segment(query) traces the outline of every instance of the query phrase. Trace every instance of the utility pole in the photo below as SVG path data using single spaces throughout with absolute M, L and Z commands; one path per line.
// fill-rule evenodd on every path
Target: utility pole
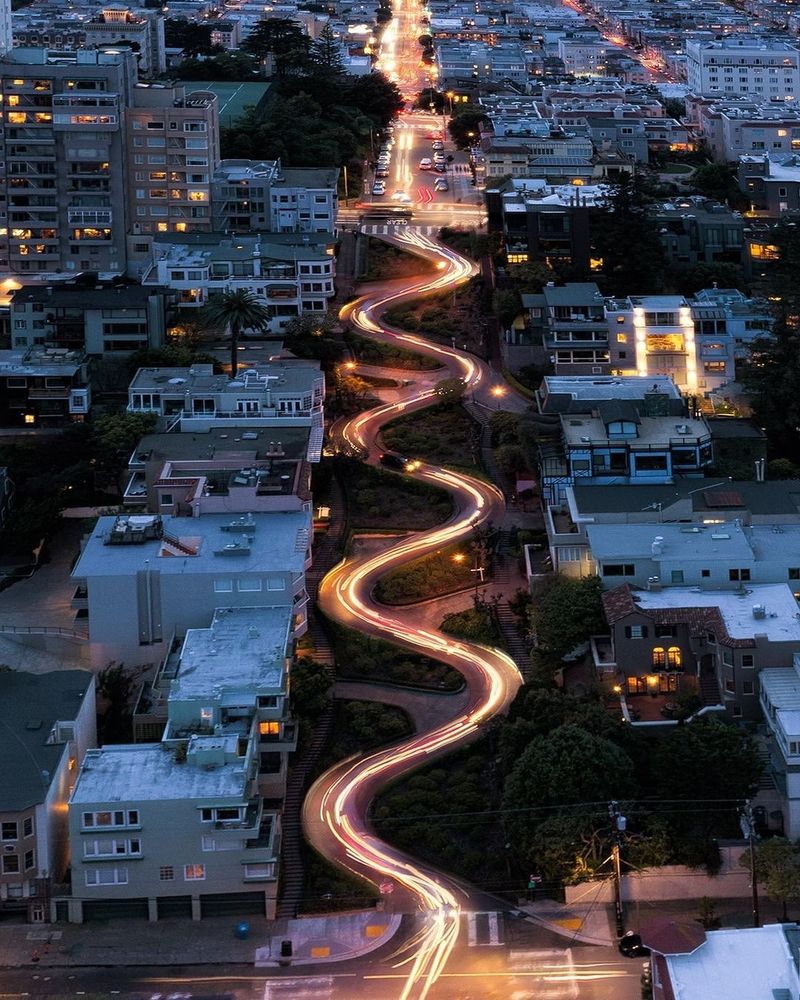
M 748 841 L 749 847 L 752 902 L 752 909 L 753 927 L 761 927 L 758 895 L 757 872 L 755 845 L 756 838 L 751 801 L 746 799 L 740 818 L 740 826 L 745 837 Z
M 615 908 L 615 918 L 617 934 L 621 938 L 625 931 L 624 912 L 622 900 L 621 871 L 621 857 L 622 837 L 626 828 L 626 818 L 619 811 L 618 803 L 612 800 L 609 804 L 608 811 L 612 826 L 613 845 L 612 850 Z

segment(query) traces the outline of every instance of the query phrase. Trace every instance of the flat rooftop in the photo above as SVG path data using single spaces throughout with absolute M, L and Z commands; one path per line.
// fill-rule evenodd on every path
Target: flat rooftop
M 36 347 L 22 351 L 0 350 L 0 376 L 18 376 L 25 377 L 42 376 L 65 377 L 74 375 L 80 368 L 86 358 L 82 350 Z
M 682 524 L 590 524 L 585 527 L 593 556 L 600 561 L 617 557 L 651 557 L 654 540 L 660 538 L 661 553 L 653 558 L 657 562 L 679 559 L 686 563 L 737 559 L 743 565 L 749 565 L 757 558 L 745 530 L 734 523 L 712 525 Z M 795 537 L 800 541 L 800 526 L 796 527 Z
M 220 798 L 243 799 L 247 781 L 244 757 L 222 763 L 196 766 L 187 761 L 176 762 L 175 750 L 161 744 L 137 744 L 133 745 L 111 745 L 87 752 L 70 799 L 72 805 L 193 799 L 203 802 Z M 234 747 L 237 737 L 192 737 L 190 746 L 213 749 L 217 744 Z
M 587 486 L 575 484 L 572 488 L 578 513 L 586 515 L 593 513 L 640 512 L 650 507 L 654 509 L 653 519 L 658 520 L 657 504 L 661 504 L 665 509 L 679 500 L 688 498 L 694 511 L 718 515 L 723 510 L 741 511 L 761 515 L 797 515 L 800 511 L 800 481 L 794 480 L 757 482 L 753 481 L 728 481 L 710 477 L 677 479 L 669 484 L 637 485 L 630 484 L 598 485 Z
M 292 619 L 292 608 L 284 607 L 222 608 L 217 610 L 209 628 L 187 630 L 179 656 L 180 664 L 176 679 L 171 683 L 169 699 L 179 701 L 202 697 L 219 698 L 224 706 L 226 691 L 249 691 L 253 696 L 286 693 L 285 661 Z
M 655 446 L 665 446 L 670 442 L 678 442 L 682 439 L 689 443 L 700 438 L 710 438 L 710 432 L 704 420 L 685 417 L 666 416 L 654 417 L 640 416 L 637 425 L 637 433 L 635 437 L 613 438 L 615 444 L 634 450 L 638 448 L 649 449 Z M 583 445 L 588 446 L 609 441 L 605 423 L 600 417 L 570 413 L 561 415 L 561 425 L 565 441 L 573 448 L 579 449 Z
M 705 943 L 690 954 L 665 956 L 675 1000 L 753 1000 L 777 1000 L 784 995 L 788 998 L 797 996 L 800 980 L 794 956 L 798 947 L 798 929 L 793 925 L 770 924 L 759 928 L 726 929 L 707 932 Z
M 543 380 L 543 390 L 546 395 L 569 395 L 575 400 L 643 400 L 646 394 L 653 392 L 663 393 L 674 399 L 682 399 L 679 389 L 669 376 L 574 376 L 546 376 Z
M 309 543 L 312 517 L 310 511 L 281 511 L 239 516 L 228 514 L 204 514 L 198 517 L 163 517 L 163 534 L 181 543 L 180 551 L 165 538 L 148 538 L 135 544 L 106 544 L 114 528 L 127 519 L 134 518 L 133 524 L 150 523 L 151 515 L 137 521 L 135 515 L 104 516 L 99 518 L 73 571 L 75 578 L 111 576 L 115 577 L 135 573 L 144 568 L 157 569 L 162 575 L 190 575 L 200 573 L 228 573 L 232 575 L 277 572 L 303 573 Z M 233 523 L 247 521 L 247 527 L 234 531 L 224 530 Z M 232 545 L 243 545 L 243 549 L 232 555 L 222 554 Z
M 705 591 L 698 588 L 670 587 L 657 592 L 651 591 L 635 591 L 634 595 L 637 605 L 644 611 L 651 611 L 690 608 L 706 608 L 719 610 L 729 635 L 733 639 L 751 639 L 756 635 L 765 635 L 770 642 L 800 642 L 800 607 L 788 584 L 755 584 L 749 586 L 742 592 L 713 590 Z M 755 618 L 753 608 L 759 605 L 766 609 L 766 617 Z
M 137 462 L 164 461 L 175 462 L 213 460 L 217 462 L 230 460 L 231 468 L 238 464 L 275 457 L 273 446 L 280 442 L 283 453 L 279 461 L 302 460 L 306 457 L 310 428 L 299 426 L 284 427 L 280 426 L 267 428 L 246 428 L 238 427 L 224 428 L 214 427 L 207 431 L 175 432 L 147 435 L 140 440 L 132 456 Z
M 223 393 L 247 390 L 264 392 L 275 391 L 284 394 L 288 392 L 310 392 L 314 382 L 321 378 L 319 362 L 310 360 L 277 359 L 266 363 L 247 366 L 240 370 L 235 381 L 225 374 L 215 374 L 211 364 L 200 364 L 189 367 L 139 368 L 129 386 L 129 391 L 152 391 L 179 396 L 200 393 Z
M 218 102 L 220 127 L 229 127 L 237 118 L 241 117 L 249 106 L 258 107 L 265 98 L 270 87 L 270 83 L 265 81 L 241 82 L 195 81 L 178 81 L 177 85 L 185 87 L 186 97 L 190 98 L 194 92 L 200 91 L 213 93 L 217 98 Z

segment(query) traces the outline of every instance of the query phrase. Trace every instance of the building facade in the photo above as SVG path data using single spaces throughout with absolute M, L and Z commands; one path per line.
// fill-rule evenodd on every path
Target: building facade
M 800 52 L 792 43 L 775 38 L 735 36 L 710 40 L 689 40 L 686 45 L 687 65 L 687 82 L 691 92 L 702 95 L 751 95 L 771 101 L 796 101 L 800 92 Z

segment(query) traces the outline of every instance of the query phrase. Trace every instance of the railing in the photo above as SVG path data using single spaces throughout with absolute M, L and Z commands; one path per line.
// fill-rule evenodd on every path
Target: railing
M 88 632 L 56 626 L 26 626 L 0 625 L 0 633 L 13 634 L 48 635 L 58 635 L 81 640 L 88 641 L 89 637 Z

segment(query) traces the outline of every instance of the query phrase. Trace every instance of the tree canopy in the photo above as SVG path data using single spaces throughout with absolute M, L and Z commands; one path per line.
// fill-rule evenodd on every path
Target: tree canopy
M 239 288 L 212 295 L 202 310 L 200 320 L 203 325 L 223 331 L 228 331 L 230 336 L 231 377 L 235 379 L 238 371 L 238 355 L 239 341 L 241 334 L 248 330 L 262 333 L 269 329 L 271 318 L 268 307 L 264 305 L 255 293 L 245 288 Z
M 539 647 L 556 657 L 561 657 L 589 638 L 593 634 L 603 631 L 606 627 L 601 600 L 602 584 L 598 576 L 577 579 L 556 575 L 532 604 L 532 623 Z
M 782 904 L 784 921 L 788 920 L 788 903 L 800 901 L 800 849 L 797 844 L 780 837 L 774 837 L 760 843 L 756 850 L 756 878 L 758 883 L 762 884 L 767 895 L 773 901 Z M 743 867 L 750 867 L 749 854 L 743 854 L 739 860 Z

